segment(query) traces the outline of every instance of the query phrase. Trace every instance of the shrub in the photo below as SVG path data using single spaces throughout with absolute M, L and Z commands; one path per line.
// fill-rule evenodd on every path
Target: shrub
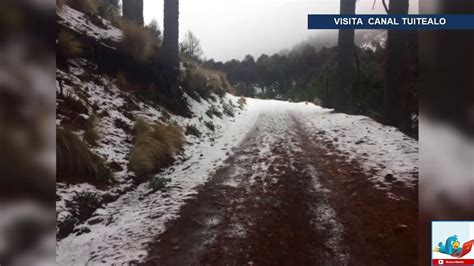
M 218 71 L 201 67 L 197 63 L 190 61 L 185 61 L 185 71 L 181 71 L 181 78 L 183 82 L 183 86 L 189 93 L 191 95 L 196 91 L 202 98 L 207 99 L 211 98 L 213 93 L 217 94 L 220 98 L 225 97 L 226 91 L 233 91 L 233 89 L 223 72 Z
M 207 78 L 202 72 L 198 66 L 191 64 L 187 64 L 186 70 L 182 74 L 183 86 L 187 92 L 188 91 L 190 95 L 196 93 L 201 97 L 205 99 L 209 98 L 210 92 L 206 86 L 207 82 Z
M 83 47 L 80 41 L 76 39 L 73 35 L 69 33 L 64 30 L 61 30 L 58 35 L 58 53 L 62 56 L 66 58 L 74 58 L 80 56 L 83 52 Z
M 138 136 L 144 134 L 149 131 L 150 131 L 151 127 L 148 121 L 145 117 L 140 116 L 140 117 L 137 118 L 134 124 L 133 130 L 133 134 L 136 136 Z
M 145 119 L 141 118 L 136 121 L 134 131 L 137 134 L 135 138 L 135 144 L 130 155 L 129 166 L 138 176 L 145 176 L 155 173 L 164 167 L 172 163 L 174 155 L 181 149 L 184 142 L 184 136 L 180 127 L 175 125 L 158 122 L 151 126 Z
M 208 77 L 207 84 L 210 90 L 216 94 L 220 97 L 224 97 L 227 91 L 233 91 L 232 87 L 227 79 L 226 75 L 223 72 L 215 70 L 204 68 L 203 68 L 202 72 L 203 70 L 204 75 Z
M 153 37 L 151 33 L 148 29 L 139 26 L 132 22 L 126 21 L 122 21 L 121 28 L 123 32 L 123 37 L 121 42 L 122 48 L 135 58 L 137 60 L 143 62 L 149 60 L 153 52 Z
M 96 145 L 100 137 L 98 132 L 97 131 L 97 127 L 99 122 L 99 118 L 95 115 L 91 115 L 87 120 L 85 125 L 84 140 L 88 142 L 88 143 L 92 145 Z
M 201 136 L 201 133 L 197 128 L 195 125 L 187 125 L 186 128 L 186 135 L 192 135 L 197 137 L 198 138 L 202 137 Z
M 97 155 L 92 153 L 84 142 L 80 140 L 78 136 L 66 129 L 58 128 L 56 137 L 57 143 L 56 149 L 57 163 L 57 169 L 58 179 L 67 178 L 93 178 L 96 180 L 108 182 L 113 179 L 110 169 L 105 164 L 104 160 Z
M 118 1 L 104 0 L 99 0 L 98 11 L 99 16 L 100 16 L 107 20 L 111 21 L 113 25 L 117 25 L 117 22 L 121 21 L 120 20 L 120 9 Z
M 56 5 L 57 9 L 62 10 L 65 4 L 66 4 L 66 0 L 56 0 Z
M 313 99 L 313 104 L 318 105 L 316 106 L 321 106 L 322 108 L 323 104 L 322 100 L 316 97 Z
M 94 193 L 86 192 L 76 192 L 72 200 L 72 206 L 71 206 L 76 217 L 83 218 L 80 220 L 86 219 L 98 208 L 101 206 L 101 202 L 100 197 Z
M 221 112 L 217 110 L 217 108 L 213 105 L 212 104 L 206 112 L 206 115 L 210 118 L 214 118 L 212 117 L 216 116 L 220 118 L 224 117 L 223 116 Z
M 59 95 L 58 98 L 62 100 L 63 104 L 70 110 L 76 114 L 86 114 L 88 113 L 88 109 L 86 105 L 78 98 L 76 98 L 73 94 L 67 93 L 63 95 Z
M 239 108 L 243 110 L 244 108 L 247 104 L 246 98 L 242 96 L 241 96 L 238 101 L 239 107 Z
M 119 72 L 116 76 L 116 85 L 121 89 L 128 89 L 129 85 L 125 74 L 123 72 Z
M 215 131 L 215 127 L 212 121 L 205 121 L 204 123 L 206 127 L 212 131 Z
M 115 127 L 122 129 L 125 133 L 130 134 L 132 130 L 131 129 L 129 125 L 122 119 L 117 117 L 117 118 L 114 119 L 114 123 Z
M 228 103 L 223 103 L 223 113 L 227 115 L 227 116 L 234 117 L 234 108 L 232 104 L 230 103 L 226 104 Z
M 152 178 L 149 184 L 149 186 L 152 190 L 156 191 L 160 190 L 164 190 L 169 182 L 171 182 L 171 178 L 155 177 L 153 178 Z
M 66 2 L 73 8 L 84 13 L 91 14 L 97 14 L 99 6 L 98 1 L 99 0 L 70 0 Z

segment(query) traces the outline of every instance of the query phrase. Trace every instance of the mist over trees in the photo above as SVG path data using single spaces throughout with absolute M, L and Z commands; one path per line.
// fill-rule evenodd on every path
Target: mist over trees
M 217 62 L 211 59 L 204 62 L 206 66 L 224 71 L 239 95 L 269 99 L 278 99 L 294 101 L 308 101 L 327 107 L 333 108 L 340 78 L 337 67 L 338 61 L 337 32 L 323 34 L 296 45 L 291 49 L 276 53 L 272 55 L 263 54 L 256 58 L 250 55 L 245 56 L 242 60 L 233 59 L 226 62 Z M 351 44 L 350 52 L 354 57 L 349 69 L 352 77 L 350 97 L 344 99 L 346 112 L 370 116 L 381 122 L 384 122 L 386 46 L 386 31 L 373 31 L 357 31 Z M 410 93 L 406 99 L 408 114 L 417 116 L 417 107 L 416 94 Z M 407 76 L 408 83 L 413 87 L 416 83 L 416 61 L 412 60 L 403 68 L 410 69 L 411 76 Z M 407 132 L 411 132 L 414 121 L 410 118 L 406 118 Z M 416 54 L 418 50 L 410 47 L 409 53 Z
M 298 44 L 286 53 L 276 53 L 272 55 L 263 54 L 256 59 L 248 54 L 242 61 L 234 59 L 226 62 L 216 62 L 212 60 L 205 61 L 206 65 L 226 72 L 229 80 L 236 88 L 238 94 L 263 98 L 272 98 L 296 101 L 314 101 L 316 97 L 324 106 L 330 106 L 330 102 L 334 97 L 338 80 L 337 71 L 337 47 L 326 47 L 320 44 L 331 43 L 330 38 L 324 38 L 317 42 L 309 42 Z M 371 34 L 371 40 L 365 37 L 365 33 L 360 33 L 356 39 L 365 40 L 365 42 L 359 41 L 360 47 L 356 48 L 360 63 L 360 79 L 354 79 L 353 83 L 360 83 L 354 85 L 351 111 L 356 112 L 360 109 L 370 110 L 380 115 L 383 113 L 383 70 L 385 38 L 383 32 L 378 31 L 377 34 Z M 319 49 L 315 47 L 323 47 Z

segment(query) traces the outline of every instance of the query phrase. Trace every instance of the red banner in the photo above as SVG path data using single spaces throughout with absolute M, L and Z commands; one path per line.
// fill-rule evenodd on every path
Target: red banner
M 474 265 L 474 259 L 433 259 L 433 265 Z

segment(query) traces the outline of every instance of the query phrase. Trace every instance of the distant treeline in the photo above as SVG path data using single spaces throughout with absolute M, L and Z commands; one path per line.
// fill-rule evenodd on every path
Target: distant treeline
M 229 80 L 234 86 L 238 94 L 250 97 L 269 98 L 296 101 L 308 101 L 330 107 L 333 100 L 337 79 L 336 69 L 337 63 L 337 47 L 328 48 L 324 47 L 318 50 L 315 46 L 307 44 L 305 46 L 299 45 L 289 52 L 270 55 L 263 54 L 255 60 L 251 55 L 247 55 L 242 61 L 236 60 L 231 60 L 224 63 L 211 60 L 205 62 L 206 66 L 226 72 Z M 357 47 L 357 59 L 354 68 L 354 94 L 352 99 L 351 108 L 354 113 L 370 112 L 383 114 L 384 93 L 383 88 L 383 73 L 384 53 L 383 42 L 375 41 L 367 44 L 362 48 Z

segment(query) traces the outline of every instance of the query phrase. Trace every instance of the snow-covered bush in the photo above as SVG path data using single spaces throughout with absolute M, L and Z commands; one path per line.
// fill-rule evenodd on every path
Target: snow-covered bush
M 231 102 L 227 103 L 223 102 L 222 104 L 223 108 L 223 113 L 227 115 L 227 116 L 234 117 L 234 107 Z
M 211 121 L 205 121 L 204 124 L 209 130 L 214 131 L 215 131 L 215 126 L 213 122 Z
M 212 119 L 214 116 L 221 118 L 222 118 L 223 114 L 222 116 L 222 113 L 213 105 L 212 104 L 206 112 L 206 115 L 210 118 Z
M 192 135 L 198 138 L 200 138 L 202 133 L 199 130 L 196 126 L 197 125 L 192 125 L 190 124 L 186 126 L 186 135 Z
M 157 177 L 152 178 L 152 179 L 149 184 L 149 186 L 152 190 L 156 191 L 160 190 L 164 190 L 169 182 L 171 182 L 171 179 L 169 178 L 165 178 L 157 176 Z

